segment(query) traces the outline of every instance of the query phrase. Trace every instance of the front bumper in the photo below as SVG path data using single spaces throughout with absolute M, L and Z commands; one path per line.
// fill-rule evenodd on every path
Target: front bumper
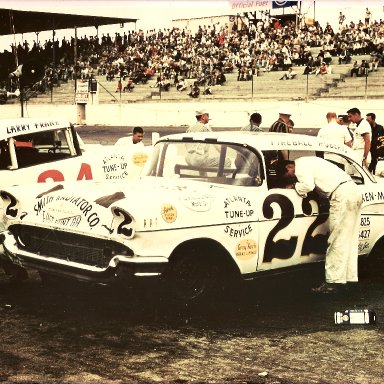
M 73 278 L 77 280 L 108 284 L 115 282 L 120 282 L 128 280 L 132 281 L 138 278 L 160 276 L 164 271 L 168 263 L 168 259 L 164 257 L 155 257 L 133 256 L 115 255 L 110 261 L 108 267 L 102 268 L 83 264 L 57 258 L 30 252 L 20 249 L 15 238 L 10 231 L 5 231 L 0 234 L 0 242 L 3 247 L 3 253 L 1 257 L 20 267 L 27 269 L 34 269 L 43 272 Z

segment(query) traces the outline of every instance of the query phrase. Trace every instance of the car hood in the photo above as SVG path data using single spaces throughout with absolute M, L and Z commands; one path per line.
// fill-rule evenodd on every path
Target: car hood
M 204 221 L 204 225 L 217 224 L 226 220 L 226 213 L 225 208 L 229 201 L 236 200 L 242 201 L 241 206 L 251 206 L 242 192 L 235 192 L 237 188 L 188 180 L 157 178 L 149 177 L 113 183 L 99 183 L 91 181 L 82 183 L 63 183 L 52 186 L 38 184 L 28 186 L 28 195 L 25 186 L 7 188 L 1 192 L 6 216 L 5 220 L 6 226 L 23 223 L 27 225 L 40 226 L 74 232 L 91 233 L 103 236 L 113 236 L 123 229 L 125 233 L 198 226 Z

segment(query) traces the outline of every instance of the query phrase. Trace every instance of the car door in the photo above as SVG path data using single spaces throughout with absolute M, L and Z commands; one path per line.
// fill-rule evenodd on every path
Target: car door
M 323 259 L 326 251 L 328 231 L 327 221 L 329 213 L 329 204 L 327 199 L 320 198 L 316 193 L 311 193 L 305 198 L 300 197 L 295 190 L 278 188 L 273 188 L 268 191 L 262 204 L 262 211 L 260 215 L 259 248 L 258 271 L 268 270 L 289 267 L 294 265 L 314 262 Z

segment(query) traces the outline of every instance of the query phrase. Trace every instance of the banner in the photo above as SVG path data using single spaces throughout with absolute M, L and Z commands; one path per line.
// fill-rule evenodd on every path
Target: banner
M 272 9 L 284 8 L 287 7 L 296 6 L 298 5 L 298 1 L 272 1 Z
M 229 3 L 231 11 L 234 12 L 238 13 L 255 11 L 266 10 L 271 8 L 271 1 L 269 0 L 229 0 Z

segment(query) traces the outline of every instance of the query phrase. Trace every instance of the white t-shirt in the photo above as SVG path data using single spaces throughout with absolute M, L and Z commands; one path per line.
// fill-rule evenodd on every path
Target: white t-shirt
M 355 130 L 353 132 L 354 139 L 352 148 L 359 153 L 359 156 L 363 157 L 364 153 L 365 142 L 364 139 L 363 135 L 368 133 L 371 138 L 371 127 L 369 123 L 364 119 L 362 119 L 356 126 Z
M 333 121 L 329 123 L 324 127 L 319 130 L 317 135 L 319 138 L 323 138 L 327 139 L 332 140 L 340 144 L 344 144 L 351 141 L 352 139 L 351 135 L 347 127 L 343 125 L 338 124 L 338 123 Z
M 132 136 L 127 136 L 129 137 L 124 137 L 120 138 L 116 141 L 115 145 L 122 145 L 126 146 L 128 145 L 132 145 L 140 147 L 144 146 L 143 141 L 141 141 L 135 144 L 133 143 Z

